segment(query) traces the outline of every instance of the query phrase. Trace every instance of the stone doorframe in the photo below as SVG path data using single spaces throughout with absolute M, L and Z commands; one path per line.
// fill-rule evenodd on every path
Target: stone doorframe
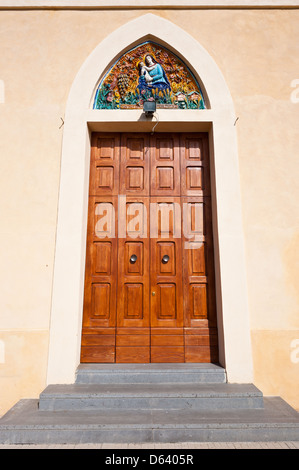
M 59 201 L 50 329 L 50 335 L 47 380 L 47 384 L 74 383 L 76 369 L 80 362 L 80 355 L 86 246 L 90 150 L 90 136 L 92 131 L 135 132 L 151 132 L 156 121 L 149 121 L 140 110 L 93 110 L 92 105 L 95 92 L 100 78 L 125 51 L 146 40 L 152 40 L 181 56 L 201 84 L 209 110 L 158 110 L 159 123 L 154 131 L 176 132 L 209 131 L 211 170 L 213 226 L 215 254 L 216 289 L 220 363 L 225 368 L 229 382 L 246 383 L 253 381 L 253 374 L 246 274 L 237 145 L 234 108 L 230 92 L 218 67 L 210 55 L 193 37 L 171 22 L 153 14 L 145 14 L 122 26 L 104 39 L 89 56 L 80 69 L 72 85 L 66 108 L 62 152 Z

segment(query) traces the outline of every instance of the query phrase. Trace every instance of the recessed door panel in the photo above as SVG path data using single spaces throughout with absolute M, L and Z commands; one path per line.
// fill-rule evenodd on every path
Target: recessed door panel
M 125 244 L 125 275 L 138 275 L 142 276 L 144 272 L 143 267 L 143 258 L 144 246 L 143 242 L 126 241 Z
M 207 319 L 207 301 L 206 284 L 202 283 L 203 284 L 190 284 L 190 288 L 191 311 L 191 318 L 194 319 L 200 318 Z
M 176 273 L 176 246 L 174 242 L 170 241 L 169 242 L 163 241 L 159 241 L 161 242 L 157 242 L 157 275 L 167 275 L 174 276 Z
M 94 159 L 102 161 L 105 160 L 105 162 L 109 161 L 118 160 L 118 150 L 117 148 L 119 144 L 119 135 L 111 135 L 107 134 L 100 137 L 99 138 L 96 134 L 93 138 L 92 143 L 92 148 L 94 152 Z
M 126 170 L 126 179 L 125 184 L 126 184 L 125 188 L 126 192 L 131 191 L 142 191 L 144 188 L 144 168 L 142 167 L 127 167 Z
M 175 320 L 177 311 L 176 306 L 177 304 L 176 285 L 175 283 L 158 283 L 156 287 L 157 297 L 157 320 L 170 319 Z
M 119 191 L 119 173 L 120 151 L 120 138 L 118 134 L 108 134 L 101 137 L 95 134 L 92 136 L 90 179 L 90 189 L 89 196 L 100 196 L 117 195 Z
M 124 286 L 125 295 L 124 306 L 124 319 L 138 319 L 142 320 L 143 316 L 144 295 L 143 288 L 143 283 L 137 283 L 134 284 L 130 283 L 125 283 Z
M 200 134 L 196 136 L 189 134 L 180 134 L 180 145 L 181 157 L 180 161 L 181 169 L 181 196 L 210 196 L 209 160 L 208 155 L 208 141 L 206 135 Z
M 93 273 L 96 275 L 104 275 L 109 276 L 111 275 L 112 255 L 112 242 L 94 242 L 94 265 Z
M 108 192 L 112 192 L 112 191 L 114 187 L 114 167 L 102 166 L 96 166 L 96 174 L 95 189 L 97 193 L 102 191 L 101 190 Z
M 127 196 L 123 202 L 119 211 L 119 231 L 123 237 L 118 239 L 118 287 L 116 343 L 117 341 L 116 358 L 116 362 L 126 362 L 130 356 L 130 362 L 141 362 L 141 356 L 144 362 L 150 362 L 150 333 L 149 328 L 150 324 L 149 313 L 149 223 L 148 219 L 149 207 L 149 199 L 146 197 L 135 197 Z M 143 343 L 142 350 L 138 353 L 140 346 L 140 340 L 134 341 L 129 339 L 132 335 L 132 329 L 134 329 L 134 339 L 141 334 Z
M 83 319 L 81 357 L 81 362 L 115 362 L 115 356 L 116 299 L 117 293 L 117 227 L 114 223 L 117 218 L 118 201 L 116 197 L 98 197 L 90 196 L 89 201 L 86 262 Z
M 179 143 L 178 136 L 174 134 L 157 134 L 151 137 L 151 196 L 180 196 L 180 166 Z
M 151 271 L 150 275 L 151 283 L 151 327 L 169 328 L 170 327 L 177 328 L 183 326 L 183 307 L 182 284 L 182 253 L 180 233 L 181 225 L 181 209 L 180 198 L 161 198 L 153 197 L 151 200 L 152 207 L 151 214 Z M 162 208 L 167 210 L 162 211 Z
M 96 317 L 108 320 L 110 316 L 110 312 L 111 290 L 111 285 L 108 283 L 92 283 L 92 311 L 93 317 Z
M 149 173 L 150 159 L 149 138 L 147 134 L 136 134 L 122 134 L 121 139 L 121 157 L 120 186 L 121 194 L 125 195 L 142 196 L 149 196 Z

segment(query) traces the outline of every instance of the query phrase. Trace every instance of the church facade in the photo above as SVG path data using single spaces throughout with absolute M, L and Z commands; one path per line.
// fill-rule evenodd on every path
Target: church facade
M 299 2 L 259 1 L 247 2 L 201 1 L 124 1 L 84 0 L 70 1 L 6 0 L 0 7 L 0 70 L 2 242 L 0 348 L 0 372 L 1 392 L 0 415 L 4 413 L 21 398 L 36 398 L 47 384 L 72 384 L 79 363 L 216 363 L 224 367 L 230 383 L 253 383 L 267 395 L 278 395 L 299 410 L 299 302 L 297 277 L 299 273 L 298 154 L 299 75 L 298 56 L 299 32 Z

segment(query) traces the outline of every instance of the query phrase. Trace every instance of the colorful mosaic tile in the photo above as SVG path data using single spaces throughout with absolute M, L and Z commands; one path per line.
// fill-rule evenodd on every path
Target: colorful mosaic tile
M 106 74 L 100 83 L 96 92 L 93 109 L 118 109 L 143 108 L 143 101 L 151 101 L 155 100 L 158 108 L 191 109 L 206 109 L 204 99 L 199 85 L 194 76 L 186 65 L 174 54 L 163 47 L 152 42 L 146 42 L 141 44 L 122 55 Z

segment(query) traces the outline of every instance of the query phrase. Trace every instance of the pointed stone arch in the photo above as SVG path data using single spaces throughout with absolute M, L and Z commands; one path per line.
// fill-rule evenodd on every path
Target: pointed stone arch
M 206 101 L 200 85 L 194 74 L 185 63 L 183 57 L 179 57 L 164 46 L 152 40 L 146 40 L 138 43 L 135 47 L 131 48 L 118 58 L 101 78 L 94 98 L 93 109 L 142 109 L 144 99 L 155 100 L 156 104 L 164 109 L 207 109 Z M 155 81 L 155 86 L 150 81 L 152 76 L 158 73 L 158 77 Z M 151 61 L 152 67 L 148 70 L 149 62 L 146 66 L 147 61 Z
M 201 85 L 209 110 L 159 110 L 159 129 L 178 130 L 209 130 L 212 176 L 213 229 L 215 246 L 218 322 L 219 329 L 220 361 L 226 369 L 229 382 L 252 382 L 252 362 L 242 221 L 236 130 L 235 123 L 236 119 L 232 98 L 221 71 L 209 53 L 189 34 L 171 22 L 153 14 L 146 14 L 120 27 L 104 39 L 88 57 L 78 72 L 70 91 L 66 108 L 61 163 L 61 173 L 51 314 L 48 371 L 48 383 L 73 383 L 80 358 L 80 347 L 84 286 L 90 150 L 90 131 L 151 130 L 152 125 L 142 117 L 142 110 L 92 110 L 92 104 L 99 80 L 115 60 L 130 48 L 145 40 L 152 40 L 166 47 L 182 57 Z

